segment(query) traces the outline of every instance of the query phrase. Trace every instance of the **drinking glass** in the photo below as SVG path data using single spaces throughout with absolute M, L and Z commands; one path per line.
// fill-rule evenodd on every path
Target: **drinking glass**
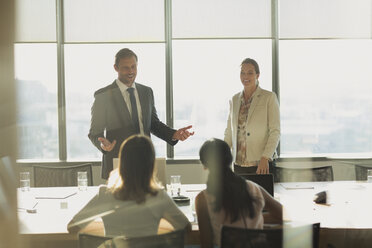
M 81 191 L 86 191 L 87 189 L 88 181 L 87 176 L 87 172 L 85 171 L 79 171 L 78 174 L 77 178 L 78 182 L 78 189 Z
M 181 176 L 179 175 L 171 175 L 170 180 L 170 184 L 171 194 L 172 196 L 176 194 L 179 195 L 180 195 L 181 191 Z
M 368 169 L 367 172 L 367 181 L 370 183 L 372 183 L 372 169 Z
M 21 172 L 20 175 L 20 185 L 21 191 L 26 192 L 26 191 L 30 191 L 30 172 Z
M 195 200 L 196 196 L 195 195 L 192 199 L 192 203 L 191 207 L 193 219 L 194 219 L 193 221 L 194 223 L 198 223 L 197 218 L 196 210 L 195 205 Z

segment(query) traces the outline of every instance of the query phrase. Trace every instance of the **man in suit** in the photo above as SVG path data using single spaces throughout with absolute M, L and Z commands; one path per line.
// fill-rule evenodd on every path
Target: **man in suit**
M 91 126 L 88 136 L 94 145 L 103 153 L 102 164 L 102 178 L 107 179 L 110 173 L 113 169 L 113 158 L 118 157 L 120 146 L 123 141 L 130 136 L 136 134 L 143 134 L 149 136 L 151 132 L 171 145 L 175 145 L 180 140 L 185 140 L 195 133 L 188 130 L 193 126 L 188 126 L 177 130 L 170 128 L 159 120 L 154 103 L 154 98 L 152 89 L 144 85 L 135 82 L 137 71 L 137 63 L 138 59 L 136 54 L 128 48 L 123 48 L 116 54 L 114 68 L 118 74 L 118 78 L 111 84 L 96 91 L 94 95 L 95 99 L 91 111 Z

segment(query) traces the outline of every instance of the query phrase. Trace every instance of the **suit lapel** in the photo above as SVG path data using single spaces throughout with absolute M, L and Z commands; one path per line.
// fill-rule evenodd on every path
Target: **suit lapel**
M 242 91 L 235 99 L 234 97 L 233 106 L 234 104 L 233 109 L 233 126 L 236 127 L 238 127 L 238 120 L 240 108 L 241 103 Z M 236 137 L 237 133 L 237 128 L 234 130 L 234 134 Z
M 149 105 L 148 100 L 149 98 L 150 97 L 146 96 L 144 88 L 140 84 L 136 83 L 136 87 L 138 94 L 141 107 L 142 117 L 142 119 L 144 130 L 147 125 L 149 120 L 146 118 L 148 115 L 149 108 L 147 106 Z
M 261 90 L 259 86 L 258 85 L 255 94 L 254 92 L 255 96 L 253 96 L 253 99 L 250 107 L 248 113 L 247 122 L 249 122 L 251 117 L 252 116 L 255 109 L 260 99 L 260 96 Z
M 121 92 L 115 81 L 114 82 L 112 85 L 112 97 L 117 114 L 120 118 L 123 123 L 125 123 L 129 121 L 127 120 L 131 120 L 130 114 Z

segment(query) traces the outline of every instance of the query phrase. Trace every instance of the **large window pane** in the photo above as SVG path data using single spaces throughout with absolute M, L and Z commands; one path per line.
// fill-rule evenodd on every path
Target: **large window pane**
M 151 87 L 154 91 L 155 103 L 158 113 L 160 119 L 165 122 L 166 101 L 165 100 L 165 51 L 164 44 L 116 44 L 114 45 L 102 44 L 90 45 L 65 45 L 66 108 L 67 130 L 67 151 L 69 159 L 96 159 L 102 156 L 100 153 L 93 145 L 87 137 L 90 125 L 91 107 L 94 100 L 94 92 L 100 88 L 112 83 L 117 78 L 117 74 L 113 67 L 116 53 L 122 48 L 127 47 L 133 50 L 138 55 L 138 72 L 136 82 L 144 84 Z M 156 155 L 164 157 L 166 144 L 161 140 L 154 136 L 152 136 L 156 151 Z
M 271 0 L 207 0 L 174 0 L 172 4 L 173 13 L 172 14 L 173 21 L 172 25 L 174 38 L 186 38 L 231 37 L 271 37 Z
M 174 111 L 175 127 L 179 128 L 189 124 L 193 124 L 196 135 L 183 142 L 179 142 L 175 147 L 175 155 L 178 157 L 196 157 L 201 144 L 207 139 L 214 137 L 223 138 L 223 134 L 226 127 L 229 104 L 229 101 L 233 95 L 243 89 L 240 80 L 240 65 L 244 58 L 248 57 L 253 58 L 259 63 L 261 72 L 260 79 L 260 84 L 262 88 L 271 90 L 272 78 L 271 40 L 196 40 L 192 41 L 173 41 L 173 53 Z
M 164 0 L 112 0 L 108 1 L 104 0 L 64 0 L 65 20 L 65 38 L 66 42 L 85 41 L 100 42 L 143 41 L 164 41 Z
M 329 154 L 360 153 L 372 152 L 372 83 L 372 73 L 370 68 L 372 64 L 372 42 L 368 40 L 331 40 L 325 41 L 312 40 L 308 41 L 280 41 L 280 60 L 281 104 L 281 119 L 282 123 L 281 148 L 282 156 L 309 156 Z
M 368 0 L 282 0 L 279 1 L 280 19 L 279 24 L 280 38 L 330 38 L 370 38 L 372 33 L 372 21 L 371 17 L 372 7 L 372 1 Z
M 18 133 L 19 159 L 58 159 L 58 119 L 57 96 L 57 69 L 56 44 L 17 44 L 15 47 L 15 74 L 17 86 L 17 102 L 18 106 L 17 119 Z
M 15 40 L 18 42 L 56 41 L 56 1 L 48 0 L 39 0 L 35 1 L 25 0 L 16 0 L 16 36 Z

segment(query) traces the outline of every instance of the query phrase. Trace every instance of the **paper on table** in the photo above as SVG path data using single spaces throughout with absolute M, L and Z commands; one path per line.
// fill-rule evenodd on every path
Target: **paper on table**
M 38 190 L 35 194 L 35 199 L 65 199 L 76 194 L 77 194 L 77 189 L 68 187 L 66 188 L 58 188 L 58 190 L 43 189 Z
M 26 210 L 30 209 L 34 209 L 37 206 L 38 202 L 32 194 L 23 193 L 23 192 L 19 194 L 18 195 L 18 209 Z M 25 194 L 23 195 L 21 197 L 21 194 Z
M 297 189 L 314 189 L 314 186 L 310 184 L 306 183 L 280 183 L 281 186 L 288 190 Z

